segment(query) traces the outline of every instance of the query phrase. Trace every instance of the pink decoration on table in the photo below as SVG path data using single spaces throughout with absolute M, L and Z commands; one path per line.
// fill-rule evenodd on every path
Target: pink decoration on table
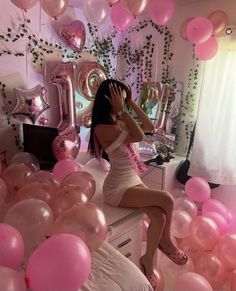
M 52 171 L 56 178 L 61 182 L 62 182 L 65 177 L 73 172 L 80 171 L 80 167 L 78 163 L 76 161 L 69 159 L 65 159 L 58 161 L 54 166 Z
M 24 242 L 22 237 L 19 231 L 10 225 L 1 223 L 0 226 L 0 266 L 2 266 L 14 269 L 18 269 L 23 260 L 24 254 Z
M 197 44 L 205 42 L 212 36 L 213 30 L 213 26 L 211 22 L 208 18 L 204 17 L 196 17 L 189 21 L 186 31 L 187 33 L 187 37 L 189 41 L 195 44 Z
M 219 231 L 217 226 L 215 222 L 211 219 L 207 217 L 199 216 L 197 216 L 192 222 L 190 226 L 189 233 L 190 238 L 192 246 L 196 249 L 202 250 L 206 250 L 208 251 L 213 249 L 217 243 L 219 239 Z
M 217 289 L 222 287 L 225 282 L 227 278 L 228 274 L 227 270 L 221 261 L 217 256 L 212 253 L 208 253 L 204 252 L 195 262 L 194 265 L 195 269 L 194 269 L 196 273 L 198 273 L 204 277 L 210 284 L 214 289 Z
M 54 1 L 48 0 L 40 0 L 40 3 L 43 10 L 50 16 L 56 19 L 62 14 L 64 13 L 67 8 L 69 4 L 69 0 L 52 0 Z
M 76 132 L 73 132 L 57 136 L 54 140 L 52 144 L 52 147 L 54 155 L 59 162 L 59 160 L 68 159 L 75 159 L 79 153 L 81 142 L 80 136 Z
M 30 9 L 37 4 L 38 0 L 11 0 L 13 4 L 14 3 L 18 8 L 25 10 Z
M 0 266 L 0 290 L 7 291 L 5 290 L 16 291 L 26 291 L 26 286 L 24 278 L 22 273 L 19 272 L 10 268 Z
M 87 196 L 89 200 L 92 198 L 95 193 L 96 189 L 96 183 L 92 175 L 89 173 L 85 171 L 75 171 L 66 176 L 65 178 L 62 182 L 61 187 L 68 186 L 77 186 L 81 187 L 83 191 Z
M 175 4 L 174 0 L 149 0 L 148 5 L 148 14 L 152 21 L 158 25 L 166 25 L 166 24 L 170 19 L 173 15 L 175 8 Z
M 194 17 L 190 17 L 186 19 L 182 22 L 180 29 L 180 34 L 183 39 L 187 41 L 189 40 L 187 34 L 187 27 L 190 21 L 193 20 Z
M 109 4 L 104 0 L 87 0 L 83 2 L 83 8 L 84 14 L 88 22 L 90 22 L 98 26 L 103 23 L 106 19 L 109 13 L 109 8 L 110 10 Z
M 30 288 L 35 291 L 50 291 L 54 290 L 61 291 L 74 291 L 79 289 L 87 279 L 91 269 L 91 257 L 88 249 L 84 242 L 80 238 L 67 233 L 52 236 L 41 244 L 38 247 L 30 258 L 27 266 L 26 273 Z
M 181 274 L 177 279 L 175 285 L 175 291 L 213 291 L 213 290 L 209 282 L 201 275 L 194 272 L 188 272 Z
M 58 217 L 54 224 L 52 234 L 63 233 L 71 233 L 81 238 L 85 242 L 88 247 L 90 251 L 94 251 L 99 248 L 104 241 L 107 235 L 107 226 L 105 216 L 102 210 L 93 203 L 89 202 L 85 203 L 78 203 Z
M 62 25 L 59 31 L 59 35 L 60 35 L 67 45 L 79 53 L 82 52 L 85 43 L 86 37 L 86 33 L 84 25 L 81 21 L 77 20 L 76 20 L 71 23 L 72 24 L 66 25 Z
M 199 177 L 193 177 L 189 179 L 185 185 L 185 191 L 188 197 L 193 200 L 199 202 L 203 202 L 207 200 L 210 196 L 211 194 L 211 190 L 209 184 L 203 178 Z
M 203 43 L 197 44 L 196 45 L 194 49 L 195 55 L 199 60 L 206 61 L 211 59 L 214 58 L 218 51 L 218 43 L 215 37 L 210 37 L 207 41 Z
M 116 2 L 111 8 L 111 12 L 110 15 L 112 23 L 115 27 L 117 30 L 122 31 L 126 30 L 131 24 L 133 20 L 133 16 L 126 10 L 120 2 Z
M 218 10 L 214 11 L 208 15 L 208 19 L 210 20 L 213 26 L 213 33 L 216 37 L 218 35 L 225 30 L 229 23 L 228 15 L 223 11 L 221 10 Z
M 147 6 L 148 2 L 148 0 L 135 0 L 137 1 L 129 0 L 121 0 L 122 5 L 134 16 L 138 16 L 139 15 L 143 12 L 144 12 Z

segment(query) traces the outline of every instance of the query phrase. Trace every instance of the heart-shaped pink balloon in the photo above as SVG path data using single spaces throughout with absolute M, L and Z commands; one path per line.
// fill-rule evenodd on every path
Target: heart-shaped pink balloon
M 82 50 L 84 46 L 86 38 L 86 33 L 84 25 L 81 21 L 77 20 L 75 20 L 69 25 L 62 25 L 62 26 L 59 31 L 59 34 L 65 42 L 65 43 L 76 51 L 80 53 Z

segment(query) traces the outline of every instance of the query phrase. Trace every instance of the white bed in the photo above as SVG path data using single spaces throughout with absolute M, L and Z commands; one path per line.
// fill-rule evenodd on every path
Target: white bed
M 151 286 L 145 277 L 139 269 L 129 260 L 121 254 L 114 248 L 112 246 L 105 242 L 97 251 L 92 254 L 92 267 L 91 272 L 87 281 L 81 289 L 81 291 L 145 291 L 153 291 Z

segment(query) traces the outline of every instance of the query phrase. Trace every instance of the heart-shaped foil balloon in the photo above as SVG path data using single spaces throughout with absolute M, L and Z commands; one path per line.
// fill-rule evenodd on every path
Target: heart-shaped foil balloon
M 86 38 L 86 33 L 84 25 L 81 21 L 77 20 L 75 20 L 69 25 L 64 25 L 60 28 L 59 33 L 61 37 L 65 42 L 68 46 L 72 48 L 79 53 L 81 52 L 84 46 Z
M 64 135 L 60 135 L 55 138 L 53 142 L 52 147 L 54 155 L 58 161 L 64 159 L 75 159 L 78 154 L 80 149 L 81 141 L 79 134 L 76 133 L 76 132 L 72 132 Z

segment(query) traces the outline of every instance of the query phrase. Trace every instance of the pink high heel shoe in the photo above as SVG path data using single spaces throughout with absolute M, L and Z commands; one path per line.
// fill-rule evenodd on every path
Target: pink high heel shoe
M 171 260 L 176 264 L 178 265 L 182 265 L 186 264 L 188 260 L 188 256 L 182 251 L 176 247 L 174 247 L 171 249 L 170 250 L 166 249 L 160 245 L 157 247 Z
M 146 269 L 144 265 L 141 261 L 141 259 L 139 260 L 140 266 L 140 268 L 142 272 L 145 276 L 151 285 L 154 291 L 155 291 L 158 286 L 159 282 L 157 277 L 155 273 L 153 272 L 152 274 L 148 275 L 146 273 Z

